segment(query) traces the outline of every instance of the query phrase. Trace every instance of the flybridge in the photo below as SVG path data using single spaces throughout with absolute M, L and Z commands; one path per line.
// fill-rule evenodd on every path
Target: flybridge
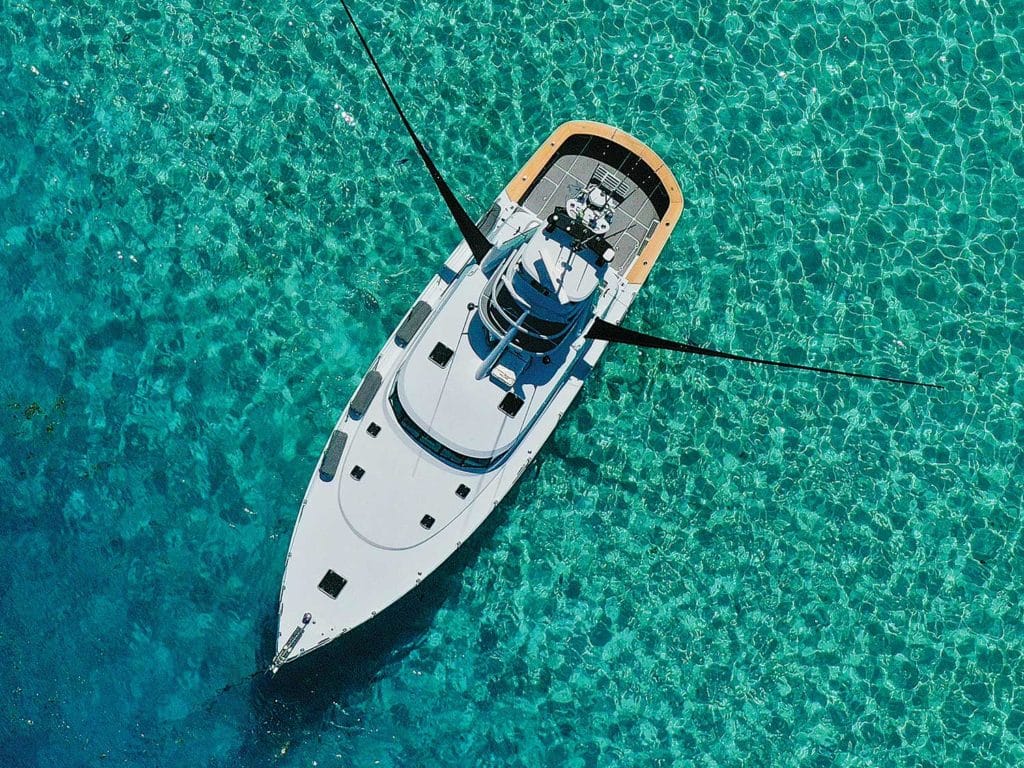
M 508 342 L 527 352 L 541 354 L 549 352 L 559 345 L 590 307 L 601 278 L 593 256 L 589 259 L 559 238 L 539 230 L 517 256 L 510 260 L 490 278 L 480 300 L 481 319 L 495 340 L 502 339 L 514 325 L 517 329 Z
M 588 315 L 599 287 L 603 282 L 607 266 L 615 257 L 615 250 L 604 237 L 610 230 L 616 207 L 627 197 L 622 192 L 626 182 L 617 179 L 608 171 L 595 174 L 588 186 L 574 190 L 563 206 L 556 206 L 542 229 L 534 228 L 499 270 L 494 271 L 481 297 L 479 314 L 495 345 L 476 372 L 478 380 L 490 372 L 506 348 L 512 346 L 532 354 L 545 354 L 557 348 Z M 507 366 L 499 366 L 499 380 L 512 385 L 515 372 Z

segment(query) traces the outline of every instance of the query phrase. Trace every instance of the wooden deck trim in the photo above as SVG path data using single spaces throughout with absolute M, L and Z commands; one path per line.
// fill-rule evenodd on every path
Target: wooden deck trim
M 505 189 L 506 194 L 514 201 L 518 203 L 558 149 L 571 136 L 577 134 L 590 134 L 610 140 L 630 151 L 645 161 L 653 170 L 666 189 L 669 197 L 669 207 L 656 230 L 641 252 L 637 255 L 625 279 L 629 282 L 640 286 L 644 283 L 657 260 L 684 207 L 684 201 L 676 179 L 661 158 L 648 147 L 630 134 L 605 124 L 592 121 L 569 121 L 559 126 L 526 163 Z

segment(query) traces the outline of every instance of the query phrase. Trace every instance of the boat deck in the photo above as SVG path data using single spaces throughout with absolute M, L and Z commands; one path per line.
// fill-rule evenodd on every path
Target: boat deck
M 564 206 L 567 199 L 589 184 L 596 174 L 601 177 L 606 188 L 615 186 L 623 199 L 615 211 L 611 231 L 605 238 L 615 250 L 617 256 L 611 266 L 621 275 L 626 275 L 642 249 L 657 227 L 660 220 L 654 206 L 643 190 L 616 168 L 594 158 L 578 154 L 566 154 L 557 158 L 554 163 L 532 187 L 523 203 L 525 207 L 542 219 L 551 214 L 556 206 Z

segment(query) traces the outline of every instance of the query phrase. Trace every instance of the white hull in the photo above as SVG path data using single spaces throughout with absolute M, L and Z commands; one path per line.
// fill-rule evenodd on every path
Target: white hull
M 526 470 L 569 407 L 608 343 L 578 338 L 545 363 L 544 378 L 527 384 L 526 402 L 516 420 L 498 414 L 498 440 L 515 435 L 498 463 L 486 469 L 458 467 L 426 451 L 400 424 L 389 395 L 417 385 L 401 379 L 406 366 L 425 358 L 437 339 L 461 338 L 460 344 L 471 347 L 471 303 L 479 300 L 488 278 L 462 242 L 417 299 L 430 307 L 430 314 L 407 340 L 392 334 L 370 370 L 380 374 L 380 384 L 370 400 L 357 403 L 363 412 L 354 414 L 352 400 L 334 429 L 346 437 L 340 456 L 327 457 L 329 442 L 308 486 L 290 544 L 280 596 L 277 664 L 292 661 L 373 618 L 414 588 L 467 541 Z M 471 355 L 458 351 L 449 370 L 437 365 L 422 369 L 424 374 L 449 377 L 447 387 L 465 386 L 465 400 L 440 398 L 432 416 L 458 420 L 443 409 L 465 408 L 464 420 L 471 426 L 492 410 L 475 411 L 472 401 L 490 381 L 472 382 L 465 369 Z M 619 324 L 643 283 L 608 268 L 592 314 L 614 324 Z M 491 242 L 500 243 L 543 222 L 537 214 L 514 201 L 505 190 L 495 203 L 501 210 L 490 228 Z M 338 580 L 324 588 L 324 576 L 331 570 L 345 581 L 337 592 Z M 634 263 L 650 253 L 641 248 L 646 240 L 639 238 Z M 337 460 L 337 468 L 327 480 L 320 470 Z M 520 421 L 514 433 L 502 425 Z

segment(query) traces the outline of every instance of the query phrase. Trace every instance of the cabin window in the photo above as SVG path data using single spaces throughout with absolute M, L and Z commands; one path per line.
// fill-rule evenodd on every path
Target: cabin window
M 550 351 L 557 346 L 570 323 L 546 320 L 528 314 L 522 325 L 522 329 L 514 338 L 515 345 L 529 352 L 541 353 Z M 490 320 L 502 335 L 506 332 L 527 308 L 520 306 L 504 283 L 499 282 L 488 306 Z
M 512 321 L 520 316 L 525 308 L 517 302 L 506 285 L 500 281 L 495 297 L 499 306 L 509 320 Z M 511 326 L 511 322 L 506 324 L 506 329 Z
M 573 307 L 571 316 L 565 319 L 545 319 L 532 314 L 527 315 L 513 341 L 516 346 L 528 352 L 539 353 L 549 352 L 558 346 L 571 329 L 582 312 L 589 306 L 589 302 L 581 302 Z M 517 300 L 504 280 L 500 278 L 493 283 L 492 293 L 486 304 L 487 317 L 495 330 L 502 335 L 506 334 L 517 319 L 530 308 Z
M 495 464 L 503 458 L 505 454 L 501 454 L 488 458 L 470 457 L 457 452 L 446 446 L 428 434 L 416 424 L 404 409 L 398 396 L 397 383 L 389 396 L 389 402 L 397 420 L 404 431 L 423 448 L 444 462 L 464 469 L 486 469 Z
M 563 321 L 556 321 L 546 320 L 529 314 L 523 324 L 524 328 L 536 334 L 546 336 L 554 336 L 563 332 L 569 324 L 569 322 Z
M 530 285 L 538 292 L 545 296 L 550 296 L 550 290 L 544 286 L 526 272 L 525 269 L 521 268 L 522 273 L 525 275 Z

